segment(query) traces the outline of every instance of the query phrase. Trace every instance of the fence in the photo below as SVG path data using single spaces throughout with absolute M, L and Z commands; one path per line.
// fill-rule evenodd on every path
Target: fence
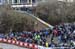
M 28 48 L 34 49 L 38 49 L 38 46 L 34 44 L 31 44 L 18 41 L 5 39 L 0 38 L 0 42 L 4 43 L 11 44 L 23 47 Z
M 75 49 L 75 47 L 48 47 L 38 46 L 38 49 Z
M 0 42 L 3 43 L 11 44 L 23 47 L 33 49 L 65 49 L 63 48 L 70 49 L 75 49 L 75 47 L 45 47 L 33 44 L 26 43 L 18 41 L 13 40 L 5 39 L 0 38 Z M 75 43 L 75 42 L 74 41 L 74 43 Z

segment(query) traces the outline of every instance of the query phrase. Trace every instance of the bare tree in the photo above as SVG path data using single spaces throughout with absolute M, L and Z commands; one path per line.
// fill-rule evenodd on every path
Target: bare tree
M 74 4 L 70 4 L 65 2 L 55 2 L 51 4 L 48 2 L 45 3 L 41 3 L 36 7 L 36 11 L 35 12 L 38 17 L 49 23 L 54 25 L 57 24 L 58 24 L 62 22 L 74 22 L 75 20 L 74 21 L 74 16 L 75 10 L 74 12 L 75 8 Z
M 11 31 L 16 31 L 14 32 L 19 31 L 17 32 L 23 31 L 27 31 L 28 30 L 29 31 L 33 29 L 34 29 L 34 21 L 30 20 L 26 17 L 27 16 L 20 13 L 14 11 L 14 10 L 7 6 L 4 6 L 0 8 L 0 33 L 9 33 Z M 32 22 L 33 22 L 33 23 L 32 24 Z

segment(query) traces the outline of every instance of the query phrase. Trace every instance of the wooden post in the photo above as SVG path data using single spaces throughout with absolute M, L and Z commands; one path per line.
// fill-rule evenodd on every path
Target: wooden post
M 14 4 L 14 0 L 12 0 L 12 4 Z
M 20 4 L 20 0 L 18 0 L 18 4 Z
M 29 0 L 27 0 L 27 4 L 29 4 Z
M 31 5 L 33 3 L 32 0 L 31 1 Z

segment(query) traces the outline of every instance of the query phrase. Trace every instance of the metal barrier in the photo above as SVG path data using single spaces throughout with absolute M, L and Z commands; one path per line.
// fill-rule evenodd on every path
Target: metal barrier
M 33 44 L 26 43 L 18 41 L 13 40 L 5 39 L 0 38 L 0 42 L 3 43 L 11 44 L 23 47 L 33 49 L 65 49 L 63 48 L 70 49 L 74 49 L 75 47 L 45 47 Z
M 5 39 L 0 38 L 0 42 L 3 43 L 11 44 L 23 47 L 28 48 L 34 49 L 38 49 L 38 46 L 34 44 L 31 44 L 18 41 L 13 40 Z
M 48 47 L 38 46 L 38 49 L 75 49 L 75 47 Z

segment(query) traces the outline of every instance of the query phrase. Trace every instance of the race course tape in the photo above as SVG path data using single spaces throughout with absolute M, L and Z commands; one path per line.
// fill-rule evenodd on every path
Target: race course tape
M 11 44 L 23 47 L 33 49 L 38 49 L 38 45 L 26 43 L 18 41 L 6 39 L 0 38 L 0 42 L 3 43 Z

